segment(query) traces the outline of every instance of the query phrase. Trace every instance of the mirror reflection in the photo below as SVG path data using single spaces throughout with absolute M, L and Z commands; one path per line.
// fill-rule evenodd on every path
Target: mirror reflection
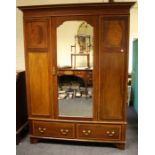
M 93 27 L 85 21 L 66 21 L 57 28 L 57 61 L 58 95 L 58 104 L 59 116 L 71 117 L 92 117 L 93 113 L 93 105 L 92 101 L 93 93 L 93 85 L 92 81 L 93 67 Z

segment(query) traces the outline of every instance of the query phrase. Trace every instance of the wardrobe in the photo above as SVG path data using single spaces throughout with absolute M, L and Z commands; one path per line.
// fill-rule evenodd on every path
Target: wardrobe
M 130 9 L 134 3 L 132 2 L 120 2 L 118 3 L 101 3 L 50 5 L 26 6 L 20 6 L 19 9 L 23 11 L 24 35 L 26 74 L 26 78 L 28 109 L 28 116 L 30 131 L 30 142 L 35 143 L 42 139 L 50 139 L 74 141 L 112 143 L 117 147 L 121 149 L 125 149 L 126 137 L 126 130 L 127 122 L 126 118 L 127 108 L 127 96 L 129 39 L 129 27 Z M 71 62 L 70 58 L 71 54 L 82 55 L 83 57 L 77 56 L 76 68 L 71 66 Z M 85 55 L 88 55 L 88 51 L 90 55 L 90 67 L 85 66 Z M 74 37 L 77 36 L 82 39 L 76 40 Z M 76 49 L 71 51 L 71 46 Z M 87 38 L 91 39 L 87 43 Z M 70 80 L 66 80 L 69 76 Z M 80 83 L 79 81 L 85 81 Z

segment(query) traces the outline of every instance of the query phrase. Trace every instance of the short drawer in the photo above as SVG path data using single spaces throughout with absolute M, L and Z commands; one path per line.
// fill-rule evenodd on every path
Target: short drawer
M 74 71 L 75 75 L 81 75 L 86 76 L 88 74 L 86 72 L 80 71 L 75 71 L 75 73 Z
M 33 134 L 37 136 L 53 137 L 62 138 L 74 138 L 75 136 L 75 131 L 74 124 L 70 123 L 64 123 L 50 122 L 38 121 L 34 121 L 33 124 Z
M 101 140 L 121 140 L 121 125 L 107 125 L 91 124 L 78 124 L 77 127 L 77 138 L 84 139 Z

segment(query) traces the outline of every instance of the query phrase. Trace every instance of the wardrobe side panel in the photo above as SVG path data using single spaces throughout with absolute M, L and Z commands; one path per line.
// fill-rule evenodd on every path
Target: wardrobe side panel
M 100 20 L 101 27 L 100 28 L 101 31 L 100 36 L 100 52 L 99 57 L 100 87 L 100 106 L 99 119 L 102 120 L 122 120 L 124 119 L 125 109 L 125 101 L 126 103 L 125 97 L 126 89 L 125 85 L 126 81 L 125 76 L 126 78 L 127 60 L 126 62 L 127 52 L 127 28 L 128 30 L 127 23 L 127 19 L 126 17 L 114 16 L 107 16 L 105 17 L 101 17 Z
M 24 27 L 25 31 L 25 44 L 26 66 L 27 84 L 29 115 L 31 117 L 49 117 L 51 116 L 50 85 L 50 80 L 49 57 L 49 49 L 50 21 L 50 17 L 49 19 L 43 18 L 28 18 L 30 19 L 25 19 L 25 23 Z

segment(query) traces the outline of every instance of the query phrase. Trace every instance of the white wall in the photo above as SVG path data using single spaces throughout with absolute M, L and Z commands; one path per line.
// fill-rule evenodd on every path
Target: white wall
M 65 22 L 57 28 L 57 62 L 58 66 L 62 67 L 63 66 L 71 66 L 71 45 L 75 45 L 76 43 L 76 52 L 78 53 L 80 51 L 79 46 L 77 40 L 75 42 L 75 34 L 76 36 L 79 28 L 79 26 L 85 21 L 69 21 Z M 79 67 L 87 67 L 87 61 L 86 56 L 80 57 L 82 56 L 77 56 L 76 59 L 76 66 Z M 93 38 L 93 27 L 90 26 L 89 29 L 89 33 Z M 90 59 L 90 66 L 92 66 L 92 58 L 91 56 Z M 92 57 L 92 52 L 91 50 L 90 54 Z M 74 63 L 74 58 L 73 60 L 73 65 Z
M 138 6 L 136 5 L 131 9 L 130 14 L 130 37 L 129 42 L 130 40 L 129 45 L 129 73 L 131 73 L 132 69 L 132 51 L 133 53 L 132 48 L 132 44 L 134 39 L 137 38 L 138 38 Z
M 18 9 L 17 8 L 16 15 L 16 50 L 16 68 L 17 70 L 21 70 L 25 69 L 24 54 L 24 47 L 23 30 L 23 25 L 22 12 Z M 67 1 L 61 0 L 16 0 L 16 5 L 18 6 L 35 5 L 53 4 L 57 4 L 72 3 L 81 3 L 98 2 L 106 2 L 109 0 L 65 0 Z M 138 27 L 137 23 L 138 17 L 137 12 L 138 14 L 138 8 L 136 4 L 131 10 L 130 27 L 130 41 L 131 42 L 133 38 L 138 36 Z M 132 55 L 130 54 L 130 61 L 129 70 L 131 70 L 131 66 L 132 62 L 131 57 Z M 132 0 L 116 0 L 119 1 L 134 1 Z M 130 53 L 133 53 L 131 51 L 131 48 L 130 49 Z M 130 47 L 131 45 L 131 43 L 130 43 Z
M 33 5 L 37 5 L 52 4 L 60 4 L 75 3 L 88 3 L 91 2 L 89 3 L 93 2 L 97 2 L 95 3 L 100 2 L 108 2 L 108 0 L 16 0 L 16 4 L 19 6 Z
M 23 19 L 22 21 L 23 16 L 22 12 L 18 9 L 16 9 L 16 68 L 17 70 L 21 70 L 25 69 L 24 53 L 24 41 L 23 37 L 24 39 L 23 34 Z

